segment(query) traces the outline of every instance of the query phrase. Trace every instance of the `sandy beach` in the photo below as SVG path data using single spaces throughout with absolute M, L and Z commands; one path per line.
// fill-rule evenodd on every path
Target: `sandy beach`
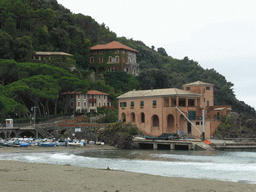
M 58 165 L 35 163 L 28 163 L 13 161 L 1 161 L 0 163 L 0 191 L 12 191 L 28 192 L 33 191 L 37 192 L 56 191 L 80 191 L 103 192 L 161 192 L 232 192 L 245 192 L 256 191 L 256 185 L 240 183 L 220 181 L 215 180 L 197 179 L 156 176 L 145 174 L 111 170 L 95 169 L 65 165 Z M 2 147 L 0 149 L 0 153 L 21 152 L 27 152 L 56 151 L 81 150 L 78 148 L 57 147 L 51 148 L 32 147 L 26 148 L 12 148 Z M 109 149 L 113 149 L 111 146 L 87 146 L 86 150 Z

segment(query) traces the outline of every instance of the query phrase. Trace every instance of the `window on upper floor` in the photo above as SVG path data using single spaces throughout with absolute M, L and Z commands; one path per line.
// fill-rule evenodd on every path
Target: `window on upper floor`
M 119 61 L 119 56 L 117 56 L 115 57 L 117 64 Z
M 109 56 L 109 62 L 112 62 L 112 58 L 113 57 Z
M 73 107 L 74 105 L 73 101 L 72 103 L 71 101 L 70 106 Z
M 90 59 L 90 63 L 94 63 L 94 58 L 92 56 Z
M 80 99 L 80 95 L 77 95 L 77 99 Z
M 99 96 L 99 100 L 101 98 L 100 94 Z
M 126 107 L 126 102 L 120 102 L 120 107 Z
M 144 105 L 144 101 L 140 101 L 140 106 L 143 107 Z
M 119 50 L 116 50 L 115 53 L 119 53 Z
M 156 100 L 153 100 L 153 106 L 156 106 L 157 102 Z
M 99 63 L 103 63 L 103 57 L 99 57 Z
M 131 107 L 134 107 L 134 101 L 131 101 Z
M 80 107 L 80 102 L 77 102 L 77 106 Z
M 84 95 L 84 99 L 86 99 L 86 95 Z
M 206 87 L 206 90 L 210 90 L 210 87 Z
M 103 52 L 103 50 L 100 50 L 99 53 L 102 54 Z
M 186 87 L 186 90 L 190 90 L 190 87 Z

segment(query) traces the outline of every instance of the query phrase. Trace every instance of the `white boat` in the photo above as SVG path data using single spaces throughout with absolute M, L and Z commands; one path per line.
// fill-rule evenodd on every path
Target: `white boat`
M 82 146 L 80 147 L 85 146 L 86 143 L 84 141 L 74 140 L 73 141 L 73 142 L 68 141 L 67 144 L 67 146 Z

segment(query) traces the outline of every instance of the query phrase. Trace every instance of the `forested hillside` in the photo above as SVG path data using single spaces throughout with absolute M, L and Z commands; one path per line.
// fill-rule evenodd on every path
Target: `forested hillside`
M 85 92 L 90 89 L 94 89 L 109 93 L 114 104 L 116 105 L 115 97 L 124 92 L 134 89 L 162 88 L 171 87 L 181 88 L 182 84 L 193 82 L 198 80 L 215 84 L 215 104 L 219 105 L 223 104 L 232 105 L 232 109 L 237 112 L 242 113 L 254 118 L 256 110 L 243 102 L 237 100 L 232 90 L 233 84 L 229 82 L 220 74 L 213 69 L 204 69 L 196 62 L 186 57 L 182 60 L 175 59 L 167 54 L 164 48 L 147 47 L 143 42 L 125 38 L 126 37 L 119 37 L 107 27 L 104 23 L 100 24 L 89 16 L 71 13 L 70 10 L 61 5 L 55 0 L 0 0 L 0 95 L 0 118 L 15 116 L 29 116 L 31 106 L 38 106 L 40 115 L 59 113 L 65 113 L 69 110 L 61 94 L 66 91 L 81 91 Z M 90 71 L 87 70 L 89 59 L 89 53 L 90 47 L 99 44 L 108 43 L 114 40 L 118 41 L 126 45 L 139 51 L 137 57 L 137 61 L 140 65 L 140 73 L 138 77 L 134 77 L 123 72 L 109 72 L 102 76 L 100 81 L 95 83 L 89 80 Z M 32 57 L 35 51 L 58 51 L 70 53 L 76 61 L 76 70 L 70 71 L 67 65 L 61 61 L 56 61 L 49 63 L 33 63 Z

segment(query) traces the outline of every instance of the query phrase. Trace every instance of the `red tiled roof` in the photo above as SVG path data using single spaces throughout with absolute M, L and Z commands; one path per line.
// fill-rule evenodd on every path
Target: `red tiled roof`
M 115 41 L 112 42 L 104 45 L 98 45 L 91 47 L 91 50 L 98 50 L 113 49 L 121 49 L 128 50 L 134 52 L 138 52 L 138 51 L 127 46 L 122 44 L 122 43 Z
M 109 94 L 95 90 L 91 90 L 87 92 L 87 95 L 109 95 Z

